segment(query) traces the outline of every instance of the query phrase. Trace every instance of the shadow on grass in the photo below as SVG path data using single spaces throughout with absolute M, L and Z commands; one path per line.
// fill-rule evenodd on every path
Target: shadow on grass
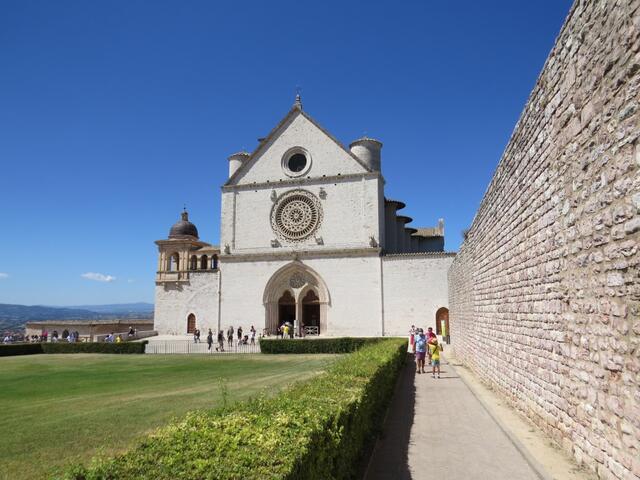
M 416 373 L 412 355 L 407 360 L 399 378 L 384 426 L 383 432 L 374 449 L 366 472 L 363 480 L 411 480 L 412 478 L 408 463 L 408 451 L 412 424 L 414 419 L 415 403 L 415 388 L 414 381 Z

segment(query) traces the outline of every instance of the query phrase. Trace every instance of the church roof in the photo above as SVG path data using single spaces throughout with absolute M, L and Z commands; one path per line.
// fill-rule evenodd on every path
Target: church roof
M 177 222 L 171 227 L 169 235 L 169 239 L 181 239 L 187 237 L 195 237 L 195 239 L 198 239 L 198 232 L 196 226 L 188 220 L 188 213 L 185 209 L 181 215 L 181 219 Z
M 297 114 L 304 116 L 310 122 L 334 142 L 346 153 L 351 157 L 368 172 L 373 171 L 330 133 L 320 125 L 309 115 L 302 109 L 302 104 L 298 95 L 294 104 L 287 114 L 271 131 L 266 137 L 262 138 L 256 148 L 243 163 L 241 167 L 226 181 L 225 186 L 233 184 L 240 174 L 248 168 L 247 165 L 255 158 L 264 151 L 271 140 L 276 137 L 281 128 L 292 118 Z
M 438 227 L 424 227 L 423 228 L 419 228 L 415 229 L 418 230 L 412 235 L 414 236 L 427 237 L 442 237 L 443 235 L 442 230 Z
M 406 207 L 406 205 L 404 202 L 397 200 L 385 198 L 385 203 L 393 204 L 397 205 L 397 211 Z

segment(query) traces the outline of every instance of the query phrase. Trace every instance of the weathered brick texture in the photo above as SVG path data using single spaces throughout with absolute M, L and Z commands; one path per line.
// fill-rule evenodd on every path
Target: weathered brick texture
M 606 479 L 640 479 L 640 175 L 640 0 L 576 1 L 522 114 L 449 275 L 450 317 L 453 347 L 458 358 L 508 398 L 512 404 L 585 465 Z

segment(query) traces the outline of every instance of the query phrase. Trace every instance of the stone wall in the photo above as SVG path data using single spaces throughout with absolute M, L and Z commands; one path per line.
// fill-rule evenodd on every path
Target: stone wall
M 458 358 L 509 399 L 513 405 L 601 478 L 640 479 L 640 253 L 640 112 L 640 0 L 576 1 L 522 114 L 449 275 L 449 296 L 452 345 Z

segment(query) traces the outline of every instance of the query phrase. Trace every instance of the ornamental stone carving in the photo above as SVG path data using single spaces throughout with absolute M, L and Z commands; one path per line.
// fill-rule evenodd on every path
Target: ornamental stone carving
M 307 282 L 307 281 L 303 273 L 299 272 L 295 272 L 291 277 L 289 281 L 289 285 L 293 288 L 300 288 L 304 286 Z
M 293 190 L 284 194 L 277 200 L 272 209 L 271 214 L 271 222 L 272 228 L 277 235 L 284 239 L 291 241 L 299 241 L 303 240 L 316 232 L 320 225 L 322 220 L 322 209 L 319 201 L 316 196 L 305 190 Z

